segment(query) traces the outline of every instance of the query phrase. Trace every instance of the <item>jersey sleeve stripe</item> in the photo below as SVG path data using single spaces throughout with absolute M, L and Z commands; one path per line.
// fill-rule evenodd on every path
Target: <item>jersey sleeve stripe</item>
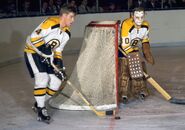
M 149 27 L 146 25 L 141 25 L 141 28 L 147 28 L 148 31 Z
M 69 35 L 67 36 L 71 37 L 71 34 L 69 30 L 65 30 L 65 32 Z
M 55 24 L 57 25 L 54 25 L 50 28 L 53 29 L 60 27 L 60 24 Z
M 34 38 L 30 38 L 31 42 L 34 42 L 39 40 L 43 38 L 41 37 L 36 37 Z
M 143 39 L 142 42 L 143 43 L 149 43 L 149 38 L 145 38 L 147 39 Z
M 31 40 L 32 44 L 36 44 L 43 41 L 43 38 L 35 39 L 36 38 L 31 38 Z
M 62 56 L 56 55 L 55 54 L 54 58 L 62 59 Z
M 62 59 L 62 55 L 61 54 L 63 53 L 59 52 L 54 52 L 54 58 Z
M 129 29 L 129 33 L 131 33 L 131 31 L 135 28 L 134 25 Z
M 42 41 L 35 43 L 34 46 L 38 47 L 46 43 L 42 40 Z

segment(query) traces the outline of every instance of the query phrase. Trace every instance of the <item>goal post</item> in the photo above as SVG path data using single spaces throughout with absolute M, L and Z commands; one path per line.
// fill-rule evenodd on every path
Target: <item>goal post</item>
M 69 80 L 83 95 L 97 110 L 105 110 L 116 109 L 118 105 L 118 53 L 119 25 L 119 21 L 92 21 L 85 27 L 84 38 L 83 42 L 78 59 L 71 75 L 69 78 Z M 49 105 L 55 108 L 61 109 L 72 110 L 90 110 L 90 108 L 67 83 L 63 90 L 61 91 L 49 101 Z

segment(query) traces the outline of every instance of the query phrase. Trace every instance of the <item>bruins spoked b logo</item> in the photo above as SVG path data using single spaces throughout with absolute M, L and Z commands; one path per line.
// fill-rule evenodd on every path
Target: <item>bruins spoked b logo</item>
M 131 46 L 137 46 L 140 42 L 141 44 L 141 40 L 143 40 L 137 37 L 131 40 Z
M 53 39 L 51 40 L 47 43 L 47 47 L 48 46 L 52 47 L 50 48 L 54 50 L 55 49 L 59 46 L 60 46 L 60 41 L 57 39 Z

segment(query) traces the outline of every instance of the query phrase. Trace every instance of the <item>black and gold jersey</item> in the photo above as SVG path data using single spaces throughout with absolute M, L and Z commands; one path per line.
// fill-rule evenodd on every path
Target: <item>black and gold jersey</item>
M 129 18 L 125 20 L 124 20 L 121 25 L 121 46 L 122 48 L 127 54 L 133 51 L 138 50 L 138 44 L 141 43 L 149 42 L 149 23 L 146 21 L 144 21 L 140 27 L 137 27 L 134 22 L 133 19 L 134 18 Z
M 26 46 L 24 51 L 28 53 L 36 53 L 34 49 L 30 45 L 30 43 L 34 45 L 34 46 L 38 48 L 44 44 L 46 44 L 46 46 L 50 46 L 53 51 L 54 51 L 56 59 L 57 58 L 63 59 L 62 58 L 62 53 L 63 49 L 70 37 L 70 32 L 68 27 L 62 28 L 60 28 L 59 17 L 50 17 L 45 20 L 32 32 L 30 36 L 27 37 Z

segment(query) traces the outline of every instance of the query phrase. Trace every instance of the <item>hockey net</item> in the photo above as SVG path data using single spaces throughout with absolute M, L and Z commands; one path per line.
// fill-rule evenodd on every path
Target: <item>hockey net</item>
M 86 26 L 85 30 L 83 43 L 80 52 L 77 62 L 71 75 L 69 80 L 86 98 L 97 110 L 106 110 L 115 109 L 117 106 L 117 100 L 118 70 L 118 59 L 117 55 L 118 47 L 118 33 L 119 21 L 100 21 L 98 22 L 92 22 Z M 83 100 L 77 94 L 67 83 L 65 87 L 57 96 L 55 96 L 48 102 L 52 107 L 60 109 L 73 110 L 89 110 L 89 106 L 85 104 Z

